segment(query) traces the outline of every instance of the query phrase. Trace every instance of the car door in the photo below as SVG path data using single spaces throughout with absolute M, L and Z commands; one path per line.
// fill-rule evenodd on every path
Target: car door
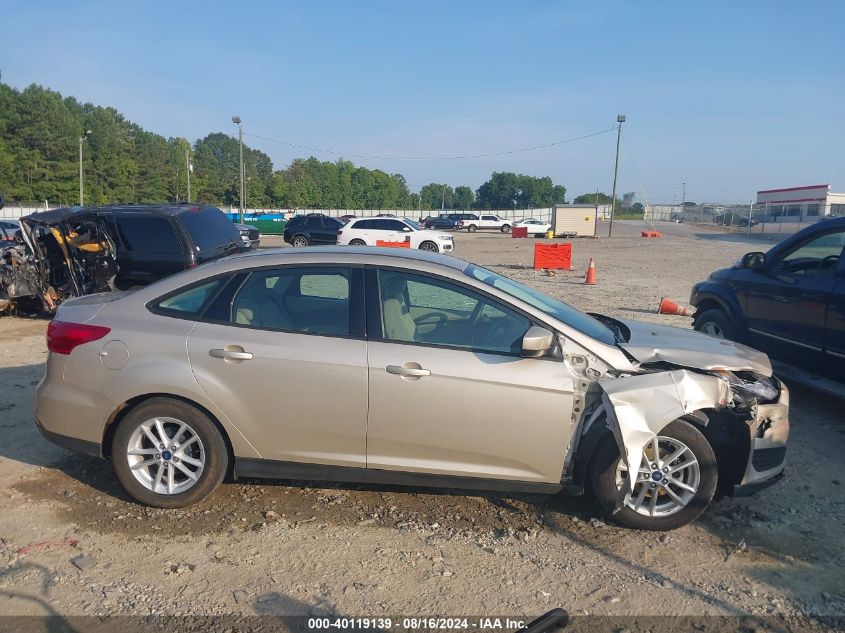
M 263 458 L 293 462 L 363 467 L 365 463 L 365 444 L 367 413 L 367 374 L 366 343 L 363 336 L 362 274 L 361 268 L 311 265 L 258 269 L 240 276 L 218 297 L 188 337 L 188 351 L 195 378 L 207 395 L 257 449 Z
M 367 468 L 468 477 L 554 483 L 560 482 L 565 451 L 569 441 L 574 384 L 562 361 L 549 358 L 521 358 L 521 338 L 533 323 L 525 315 L 475 290 L 451 280 L 405 270 L 384 268 L 367 270 L 368 322 L 369 408 L 367 442 Z
M 845 244 L 845 228 L 813 235 L 774 256 L 762 269 L 749 276 L 744 285 L 744 299 L 749 331 L 754 345 L 785 361 L 805 366 L 812 366 L 822 360 L 829 303 L 833 291 L 839 280 L 842 249 Z

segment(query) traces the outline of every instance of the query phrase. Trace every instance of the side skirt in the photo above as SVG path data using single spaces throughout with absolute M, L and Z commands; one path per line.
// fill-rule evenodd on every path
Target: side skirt
M 515 492 L 545 494 L 556 494 L 564 488 L 561 484 L 494 479 L 362 468 L 246 458 L 236 458 L 234 467 L 235 477 L 265 478 L 374 484 L 438 488 L 449 488 L 496 492 Z

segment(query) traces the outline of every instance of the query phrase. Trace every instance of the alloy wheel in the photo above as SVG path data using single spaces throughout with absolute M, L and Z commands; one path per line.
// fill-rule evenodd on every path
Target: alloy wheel
M 672 515 L 686 507 L 695 496 L 701 482 L 701 476 L 699 463 L 691 449 L 677 439 L 664 436 L 657 436 L 644 448 L 643 457 L 633 487 L 633 491 L 626 500 L 627 507 L 642 515 L 652 517 L 662 517 Z M 629 475 L 625 459 L 619 459 L 616 474 L 617 487 L 621 487 Z
M 205 449 L 198 433 L 186 423 L 172 417 L 157 417 L 139 424 L 130 437 L 126 452 L 126 458 L 134 478 L 147 489 L 157 494 L 172 495 L 182 493 L 194 486 L 201 476 L 206 464 Z
M 305 237 L 301 236 L 296 236 L 293 240 L 293 246 L 296 247 L 304 247 L 308 246 L 308 241 Z
M 705 334 L 718 338 L 725 338 L 724 332 L 719 326 L 719 325 L 711 321 L 709 321 L 700 326 L 699 331 Z

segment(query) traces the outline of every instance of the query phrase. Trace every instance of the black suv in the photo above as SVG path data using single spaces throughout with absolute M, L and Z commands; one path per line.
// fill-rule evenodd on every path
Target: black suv
M 335 218 L 319 214 L 295 215 L 286 225 L 283 236 L 284 241 L 296 247 L 302 247 L 312 245 L 336 244 L 339 230 L 344 226 L 343 222 Z
M 40 300 L 46 310 L 53 313 L 57 304 L 66 298 L 117 289 L 121 290 L 148 284 L 175 273 L 224 256 L 247 250 L 235 225 L 215 206 L 181 205 L 138 205 L 61 208 L 32 214 L 20 219 L 21 235 L 18 245 L 6 249 L 0 261 L 0 298 L 11 301 L 28 298 Z
M 845 368 L 845 259 L 842 252 L 845 247 L 845 218 L 816 223 L 784 240 L 766 252 L 749 252 L 731 268 L 715 271 L 708 279 L 693 286 L 690 303 L 695 307 L 694 328 L 704 333 L 749 344 L 784 362 L 842 381 Z

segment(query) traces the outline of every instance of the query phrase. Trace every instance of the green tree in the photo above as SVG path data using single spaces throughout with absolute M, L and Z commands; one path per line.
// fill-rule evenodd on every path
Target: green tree
M 472 208 L 475 201 L 475 196 L 473 190 L 467 186 L 457 186 L 454 191 L 454 205 L 456 209 L 466 210 Z

